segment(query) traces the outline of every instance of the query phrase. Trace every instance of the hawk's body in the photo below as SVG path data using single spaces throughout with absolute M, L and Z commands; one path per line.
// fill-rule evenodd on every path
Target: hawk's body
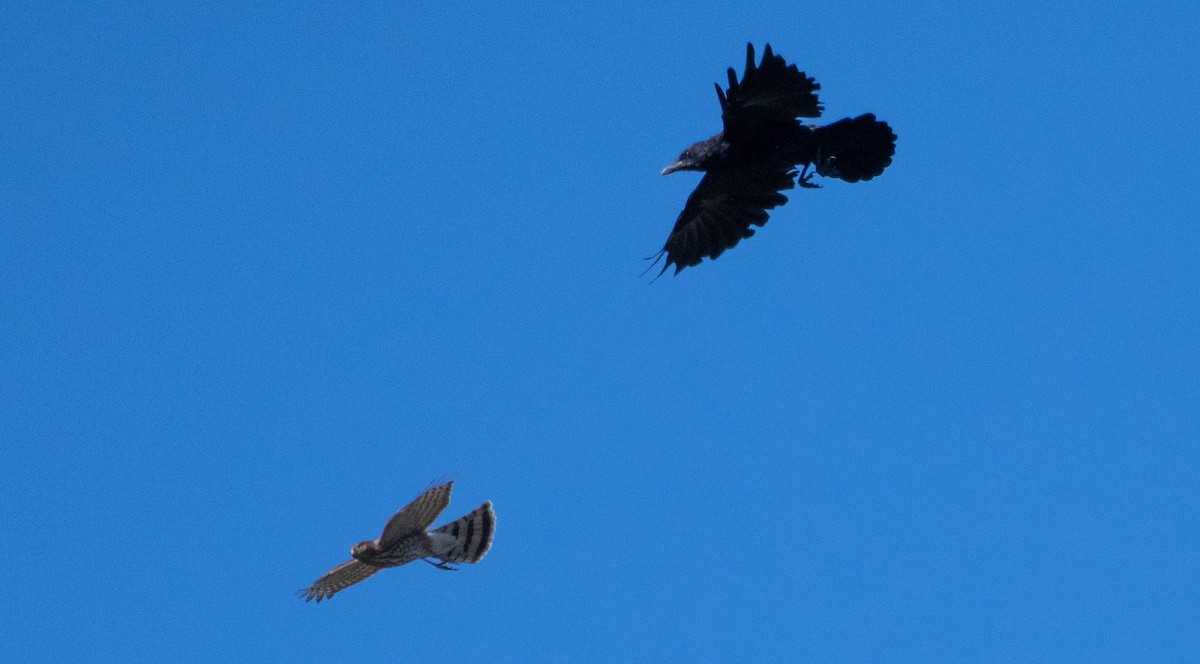
M 474 563 L 482 559 L 491 546 L 496 520 L 489 500 L 462 518 L 430 531 L 425 531 L 449 503 L 452 481 L 429 489 L 399 511 L 387 522 L 379 539 L 360 542 L 351 548 L 352 559 L 331 570 L 301 593 L 307 601 L 328 599 L 341 590 L 371 576 L 383 568 L 403 565 L 419 559 L 439 558 L 438 564 L 430 562 L 441 569 L 454 569 L 449 563 Z

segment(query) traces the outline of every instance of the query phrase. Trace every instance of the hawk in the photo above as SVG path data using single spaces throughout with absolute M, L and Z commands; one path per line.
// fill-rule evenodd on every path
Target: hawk
M 482 559 L 492 544 L 495 522 L 491 501 L 487 501 L 463 517 L 433 530 L 426 530 L 449 503 L 453 482 L 446 482 L 425 491 L 389 519 L 378 539 L 359 542 L 350 549 L 352 559 L 332 569 L 306 589 L 298 592 L 307 601 L 321 601 L 385 568 L 403 565 L 416 560 L 424 560 L 442 570 L 456 570 L 452 563 L 475 563 Z
M 810 165 L 820 175 L 853 183 L 878 176 L 891 164 L 897 137 L 888 125 L 869 113 L 823 126 L 802 124 L 797 118 L 818 118 L 823 110 L 816 93 L 820 85 L 767 47 L 757 67 L 753 45 L 748 43 L 745 70 L 740 83 L 732 67 L 727 71 L 728 89 L 715 85 L 722 112 L 723 131 L 686 149 L 677 160 L 662 170 L 663 175 L 678 171 L 700 171 L 706 173 L 686 203 L 661 251 L 653 259 L 666 255 L 661 274 L 674 264 L 676 275 L 681 269 L 699 264 L 705 257 L 713 259 L 755 233 L 751 226 L 762 226 L 768 220 L 768 211 L 789 200 L 779 192 L 793 188 L 798 174 L 801 188 L 820 188 L 811 181 Z M 796 165 L 804 168 L 797 174 Z

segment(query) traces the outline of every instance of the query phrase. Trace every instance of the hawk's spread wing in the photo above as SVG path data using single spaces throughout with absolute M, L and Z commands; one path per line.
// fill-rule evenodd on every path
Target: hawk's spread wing
M 453 482 L 447 482 L 427 490 L 392 516 L 386 524 L 380 539 L 381 545 L 387 545 L 403 537 L 418 533 L 423 533 L 449 504 Z
M 300 591 L 307 601 L 311 601 L 315 599 L 318 603 L 324 599 L 328 599 L 341 590 L 361 581 L 378 572 L 380 568 L 365 564 L 356 559 L 352 559 L 329 571 L 315 582 L 306 590 Z
M 795 65 L 788 65 L 782 57 L 774 54 L 769 44 L 765 46 L 761 65 L 755 66 L 753 45 L 748 43 L 746 69 L 740 84 L 733 69 L 728 69 L 729 88 L 723 91 L 718 83 L 716 87 L 723 113 L 724 133 L 731 138 L 757 131 L 767 125 L 792 122 L 799 117 L 819 117 L 823 109 L 815 93 L 820 87 L 814 79 L 799 71 Z
M 715 259 L 725 250 L 734 247 L 740 240 L 754 235 L 751 225 L 762 226 L 770 217 L 765 211 L 786 203 L 787 197 L 777 192 L 793 188 L 795 172 L 786 166 L 760 169 L 738 168 L 723 169 L 707 172 L 686 202 L 663 249 L 667 257 L 662 272 L 674 263 L 677 273 L 685 267 L 699 264 L 704 257 Z

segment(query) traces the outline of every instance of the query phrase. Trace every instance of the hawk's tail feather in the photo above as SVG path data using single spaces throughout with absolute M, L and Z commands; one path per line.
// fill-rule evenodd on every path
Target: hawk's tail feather
M 817 173 L 825 177 L 834 177 L 850 182 L 869 180 L 881 174 L 885 168 L 891 164 L 897 137 L 887 123 L 879 120 L 872 114 L 868 113 L 852 119 L 848 118 L 815 129 L 815 137 L 819 143 L 820 155 L 816 164 Z
M 446 562 L 475 563 L 482 559 L 491 547 L 496 521 L 491 502 L 487 501 L 471 512 L 457 520 L 435 529 L 430 533 L 444 533 L 453 537 L 455 541 L 447 551 L 437 555 Z

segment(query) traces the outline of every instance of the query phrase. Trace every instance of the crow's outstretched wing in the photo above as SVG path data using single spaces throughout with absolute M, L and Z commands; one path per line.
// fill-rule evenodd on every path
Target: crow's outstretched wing
M 787 166 L 771 168 L 751 168 L 723 169 L 707 172 L 690 196 L 659 256 L 666 253 L 666 261 L 660 274 L 674 264 L 676 274 L 683 268 L 699 264 L 704 257 L 714 259 L 743 239 L 754 235 L 754 230 L 750 226 L 762 226 L 769 218 L 767 211 L 785 203 L 788 199 L 779 192 L 793 187 L 795 172 Z
M 773 124 L 788 123 L 799 117 L 819 117 L 823 109 L 816 94 L 820 87 L 813 79 L 797 69 L 796 65 L 788 65 L 782 57 L 774 54 L 769 44 L 765 46 L 761 64 L 755 65 L 753 44 L 748 43 L 745 73 L 739 83 L 733 68 L 728 69 L 729 88 L 723 91 L 718 83 L 716 89 L 722 107 L 724 130 L 727 138 L 735 140 L 741 135 L 755 132 Z

